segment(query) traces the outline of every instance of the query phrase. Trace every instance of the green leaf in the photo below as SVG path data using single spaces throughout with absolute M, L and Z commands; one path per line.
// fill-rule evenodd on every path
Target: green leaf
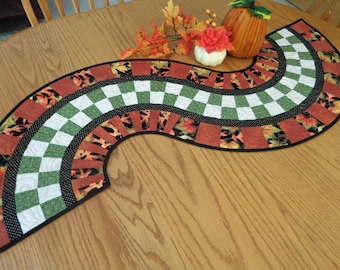
M 267 9 L 264 7 L 261 6 L 257 6 L 253 9 L 250 8 L 248 9 L 251 14 L 257 17 L 269 20 L 271 19 L 271 12 Z
M 271 19 L 271 13 L 269 10 L 262 6 L 256 6 L 254 0 L 236 0 L 234 1 L 229 3 L 229 6 L 236 8 L 243 7 L 248 8 L 249 12 L 254 16 L 268 20 Z
M 230 2 L 229 5 L 235 8 L 240 7 L 249 7 L 253 5 L 254 5 L 254 0 L 235 0 L 237 1 Z

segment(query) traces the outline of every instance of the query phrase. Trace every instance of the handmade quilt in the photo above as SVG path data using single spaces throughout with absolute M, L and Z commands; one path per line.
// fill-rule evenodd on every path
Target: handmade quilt
M 227 151 L 260 151 L 287 148 L 307 141 L 326 131 L 339 119 L 340 107 L 340 59 L 338 50 L 317 30 L 303 20 L 299 20 L 266 36 L 262 49 L 248 68 L 232 72 L 222 72 L 169 60 L 142 60 L 114 61 L 85 68 L 64 76 L 38 89 L 17 105 L 0 124 L 0 251 L 7 248 L 110 185 L 106 170 L 106 162 L 110 154 L 121 141 L 137 134 L 156 133 L 197 145 Z

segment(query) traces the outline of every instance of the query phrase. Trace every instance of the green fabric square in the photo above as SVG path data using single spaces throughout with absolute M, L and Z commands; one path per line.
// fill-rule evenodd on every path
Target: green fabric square
M 238 120 L 238 114 L 236 108 L 230 108 L 222 107 L 222 118 L 225 119 Z
M 138 101 L 139 104 L 144 103 L 150 103 L 150 92 L 136 92 L 137 97 Z
M 167 84 L 167 82 L 155 81 L 151 81 L 151 91 L 156 92 L 164 92 Z
M 190 99 L 193 99 L 197 93 L 198 91 L 198 90 L 187 86 L 183 86 L 182 91 L 181 89 L 180 95 L 186 97 Z
M 75 122 L 69 121 L 59 130 L 61 131 L 71 135 L 74 136 L 80 131 L 81 127 L 74 123 Z
M 264 105 L 263 107 L 262 105 L 260 106 L 256 106 L 252 107 L 252 109 L 257 119 L 258 118 L 262 118 L 269 117 L 271 116 L 267 109 L 266 109 Z
M 44 157 L 53 157 L 57 158 L 59 157 L 63 157 L 64 154 L 66 150 L 66 147 L 64 146 L 52 144 L 49 144 L 44 155 Z
M 300 83 L 299 83 L 295 86 L 294 90 L 299 93 L 306 97 L 310 94 L 313 89 L 313 88 L 304 84 Z
M 296 105 L 292 100 L 285 96 L 277 100 L 277 102 L 281 107 L 285 109 L 285 111 L 287 111 L 295 107 Z
M 282 36 L 277 32 L 274 33 L 269 36 L 274 40 L 278 40 L 283 38 L 283 36 Z
M 295 59 L 286 59 L 286 61 L 287 65 L 296 66 L 301 66 L 301 64 L 299 60 Z
M 298 44 L 302 42 L 294 35 L 291 36 L 286 38 L 291 44 Z
M 117 109 L 115 108 L 120 108 L 125 106 L 125 103 L 122 97 L 123 96 L 117 96 L 109 98 L 110 101 L 113 107 L 113 108 Z
M 290 79 L 297 81 L 299 80 L 300 76 L 300 74 L 288 72 L 286 72 L 285 76 Z
M 275 88 L 279 91 L 284 94 L 288 94 L 291 90 L 290 88 L 285 85 L 284 85 L 279 82 L 275 85 Z
M 106 98 L 106 96 L 102 90 L 102 89 L 98 88 L 100 89 L 97 89 L 87 94 L 88 98 L 94 103 L 95 103 Z
M 120 83 L 119 86 L 119 88 L 122 94 L 125 93 L 134 92 L 135 90 L 134 83 L 133 81 L 129 81 L 129 82 Z
M 177 95 L 165 93 L 164 96 L 163 103 L 164 105 L 168 105 L 173 106 L 175 103 L 178 97 Z
M 236 107 L 250 107 L 248 101 L 246 97 L 242 95 L 236 95 L 235 97 Z
M 208 103 L 212 105 L 216 105 L 221 106 L 222 104 L 222 95 L 213 93 L 211 93 L 209 98 Z
M 29 173 L 34 173 L 39 171 L 41 162 L 41 158 L 37 157 L 31 157 L 23 156 L 21 160 L 20 165 L 18 170 L 18 174 Z
M 56 130 L 53 129 L 45 126 L 42 126 L 39 130 L 33 137 L 34 140 L 45 142 L 50 142 L 55 135 L 56 134 Z
M 58 197 L 46 202 L 45 202 L 42 204 L 41 205 L 42 210 L 46 219 L 52 218 L 54 216 L 66 209 L 66 206 L 62 197 Z
M 315 70 L 310 69 L 306 68 L 302 68 L 301 71 L 302 75 L 304 75 L 310 77 L 315 78 L 316 72 Z
M 268 94 L 264 91 L 257 93 L 257 95 L 262 102 L 263 103 L 265 104 L 273 101 L 273 100 L 269 94 Z
M 102 115 L 102 112 L 94 105 L 92 105 L 90 106 L 83 110 L 83 111 L 86 115 L 92 119 L 94 119 Z
M 299 58 L 299 59 L 304 60 L 313 60 L 313 59 L 312 55 L 308 52 L 298 52 Z
M 281 47 L 284 52 L 296 52 L 295 48 L 291 45 L 284 45 L 282 46 Z
M 31 191 L 27 191 L 15 194 L 15 198 L 16 212 L 19 213 L 21 212 L 37 205 L 39 205 L 39 201 L 38 194 L 37 190 L 29 190 Z
M 38 187 L 38 188 L 48 186 L 50 185 L 59 183 L 60 177 L 60 173 L 59 171 L 56 171 L 52 172 L 40 172 L 38 178 L 39 176 Z
M 79 112 L 79 110 L 71 104 L 69 103 L 66 105 L 60 109 L 59 109 L 57 113 L 64 117 L 68 119 L 72 118 L 73 116 Z
M 206 104 L 199 102 L 193 100 L 189 105 L 187 109 L 186 110 L 202 115 L 205 110 Z

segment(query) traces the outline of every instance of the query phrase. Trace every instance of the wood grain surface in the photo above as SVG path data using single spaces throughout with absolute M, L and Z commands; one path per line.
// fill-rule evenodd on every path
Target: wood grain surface
M 263 152 L 245 153 L 228 152 L 202 148 L 159 135 L 139 135 L 124 141 L 112 152 L 107 169 L 112 184 L 109 188 L 74 209 L 0 254 L 0 269 L 192 269 L 340 269 L 340 210 L 339 149 L 340 125 L 337 124 L 321 136 L 300 145 L 287 149 Z M 117 59 L 121 51 L 134 45 L 133 40 L 140 26 L 149 24 L 150 19 L 155 19 L 156 23 L 162 20 L 161 8 L 167 4 L 165 0 L 141 0 L 132 3 L 71 16 L 40 25 L 22 32 L 0 44 L 0 118 L 4 117 L 17 103 L 39 87 L 68 73 L 91 65 Z M 302 12 L 265 0 L 259 0 L 274 13 L 268 24 L 268 33 L 301 18 L 314 25 L 340 49 L 340 31 Z M 188 13 L 193 12 L 198 18 L 205 18 L 205 8 L 215 10 L 220 22 L 228 9 L 228 1 L 196 1 L 175 0 Z M 244 61 L 233 61 L 229 57 L 221 68 L 228 70 L 241 68 L 248 64 Z M 195 60 L 173 56 L 177 59 L 190 62 Z

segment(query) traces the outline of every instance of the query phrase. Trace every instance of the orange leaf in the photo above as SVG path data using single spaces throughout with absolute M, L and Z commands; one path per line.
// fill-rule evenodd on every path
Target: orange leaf
M 178 31 L 182 38 L 179 42 L 175 50 L 176 52 L 176 53 L 180 54 L 189 55 L 191 51 L 194 44 L 193 34 L 187 34 L 189 33 L 182 29 L 181 29 Z
M 122 51 L 120 59 L 127 59 L 133 55 L 135 52 L 136 54 L 136 50 L 133 48 L 130 49 Z

